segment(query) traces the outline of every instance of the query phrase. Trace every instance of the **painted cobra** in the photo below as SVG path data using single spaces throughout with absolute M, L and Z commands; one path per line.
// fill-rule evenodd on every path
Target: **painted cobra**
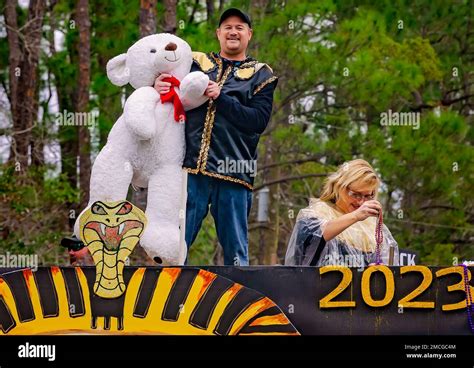
M 126 288 L 123 277 L 123 270 L 127 259 L 137 244 L 140 236 L 143 232 L 146 225 L 146 216 L 139 208 L 134 206 L 129 201 L 105 202 L 97 201 L 81 215 L 80 224 L 82 239 L 88 248 L 96 266 L 96 278 L 93 291 L 97 295 L 103 298 L 116 298 L 121 296 Z

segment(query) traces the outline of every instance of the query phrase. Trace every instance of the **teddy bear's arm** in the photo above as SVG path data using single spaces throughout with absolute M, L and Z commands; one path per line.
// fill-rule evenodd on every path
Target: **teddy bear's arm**
M 124 116 L 125 124 L 132 133 L 142 140 L 147 140 L 152 138 L 155 134 L 156 128 L 154 110 L 156 105 L 160 97 L 157 91 L 152 87 L 141 87 L 133 92 L 128 98 L 125 103 L 124 110 Z
M 209 83 L 209 79 L 207 75 L 201 72 L 197 71 L 188 74 L 183 79 L 180 84 L 179 92 L 179 96 L 184 108 L 186 111 L 191 110 L 201 105 L 207 101 L 208 97 L 204 95 L 204 93 Z

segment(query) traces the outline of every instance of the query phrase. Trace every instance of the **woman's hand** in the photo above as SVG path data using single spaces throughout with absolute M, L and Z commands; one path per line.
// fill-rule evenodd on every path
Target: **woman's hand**
M 365 201 L 358 209 L 352 212 L 352 213 L 355 217 L 357 221 L 362 221 L 366 219 L 371 216 L 375 217 L 379 215 L 379 211 L 382 211 L 382 207 L 380 203 L 376 200 L 368 200 L 370 201 Z
M 380 210 L 382 212 L 382 207 L 380 203 L 376 200 L 370 200 L 363 203 L 359 208 L 352 212 L 347 213 L 335 219 L 328 221 L 323 232 L 323 236 L 326 241 L 330 240 L 355 223 L 366 219 L 371 216 L 378 216 Z

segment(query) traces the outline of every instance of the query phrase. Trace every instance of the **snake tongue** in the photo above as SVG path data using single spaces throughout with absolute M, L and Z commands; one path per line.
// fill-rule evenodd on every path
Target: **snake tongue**
M 117 247 L 120 243 L 121 237 L 122 237 L 119 233 L 119 226 L 112 227 L 106 226 L 105 229 L 105 234 L 103 234 L 104 242 L 105 243 L 110 246 Z

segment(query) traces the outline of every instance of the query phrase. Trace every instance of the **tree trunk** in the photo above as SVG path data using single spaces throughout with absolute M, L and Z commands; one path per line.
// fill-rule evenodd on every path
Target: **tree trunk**
M 48 112 L 46 103 L 43 107 L 43 117 L 41 122 L 37 120 L 37 125 L 32 131 L 32 135 L 30 140 L 30 144 L 31 166 L 40 167 L 44 165 L 44 143 L 46 139 L 45 134 L 45 126 L 46 116 Z M 41 87 L 40 83 L 38 83 L 35 93 L 34 106 L 34 111 L 38 111 L 39 107 L 39 91 Z
M 157 0 L 141 0 L 140 3 L 139 26 L 140 32 L 140 38 L 151 35 L 156 33 L 156 10 Z
M 164 16 L 164 32 L 175 34 L 176 32 L 177 27 L 176 8 L 177 4 L 177 0 L 165 0 L 163 1 L 165 9 Z
M 78 145 L 78 132 L 76 126 L 60 125 L 58 135 L 60 145 L 61 167 L 61 173 L 65 175 L 69 183 L 72 188 L 77 188 L 77 167 Z M 54 81 L 58 102 L 58 113 L 61 114 L 73 111 L 73 92 L 75 89 L 75 79 L 69 78 L 64 78 L 61 72 L 58 68 L 51 68 L 50 71 L 54 76 Z M 54 13 L 54 4 L 51 4 L 50 9 L 51 13 L 49 17 L 50 24 L 50 28 L 47 33 L 49 44 L 49 49 L 53 57 L 56 56 L 56 50 L 54 42 L 54 35 L 57 28 L 57 17 Z M 76 65 L 77 63 L 77 57 L 74 56 L 75 48 L 66 43 L 70 63 Z M 69 204 L 73 210 L 78 203 Z
M 80 176 L 79 180 L 80 188 L 80 208 L 85 208 L 89 198 L 89 188 L 91 167 L 90 152 L 90 135 L 88 125 L 88 114 L 89 91 L 91 74 L 90 55 L 90 31 L 91 25 L 89 17 L 88 0 L 78 0 L 76 10 L 76 19 L 79 35 L 79 42 L 77 43 L 78 51 L 79 69 L 77 85 L 77 92 L 75 102 L 75 110 L 78 116 L 82 113 L 86 113 L 86 118 L 81 120 L 82 124 L 78 125 L 79 133 L 79 168 Z
M 216 250 L 213 258 L 213 264 L 217 266 L 223 266 L 224 264 L 224 254 L 222 246 L 217 241 L 217 245 L 216 243 L 215 247 Z
M 208 22 L 212 20 L 214 15 L 215 9 L 214 5 L 214 1 L 212 0 L 206 0 L 206 6 L 207 16 L 207 20 Z
M 103 148 L 107 142 L 108 135 L 117 119 L 121 116 L 123 111 L 121 101 L 123 90 L 122 88 L 118 88 L 110 83 L 96 91 L 98 100 L 99 110 L 99 150 Z M 91 14 L 97 14 L 96 24 L 107 24 L 109 16 L 107 15 L 114 6 L 103 2 L 92 2 L 90 10 Z M 112 48 L 102 49 L 97 56 L 100 73 L 105 73 L 107 62 L 116 55 L 116 51 Z M 115 30 L 108 27 L 100 27 L 95 27 L 94 35 L 96 39 L 105 40 L 115 38 Z
M 22 55 L 18 32 L 18 25 L 16 9 L 18 2 L 15 0 L 7 0 L 4 10 L 4 15 L 6 26 L 7 36 L 9 48 L 9 94 L 8 94 L 11 110 L 14 130 L 19 124 L 18 104 L 17 99 L 19 79 L 20 65 L 22 59 Z M 12 151 L 9 159 L 13 160 L 15 156 Z
M 123 110 L 121 102 L 121 89 L 118 93 L 116 87 L 113 87 L 114 93 L 111 93 L 111 88 L 104 88 L 96 92 L 97 93 L 101 108 L 99 118 L 100 124 L 99 141 L 100 149 L 105 146 L 110 130 L 116 121 L 121 115 Z M 99 70 L 106 71 L 106 67 L 108 60 L 114 56 L 110 56 L 98 55 Z M 95 37 L 110 37 L 110 35 L 101 35 L 97 33 Z
M 271 229 L 267 234 L 268 236 L 266 240 L 265 246 L 265 250 L 264 265 L 273 265 L 278 263 L 278 258 L 277 254 L 279 241 L 280 218 L 279 214 L 280 210 L 280 184 L 270 187 L 270 200 L 271 198 L 270 207 Z M 277 178 L 280 176 L 280 167 L 275 167 L 277 168 L 273 169 L 272 177 Z M 277 157 L 274 154 L 273 157 Z
M 263 227 L 259 231 L 259 239 L 258 243 L 259 245 L 257 257 L 257 264 L 268 264 L 269 258 L 269 248 L 272 241 L 272 237 L 274 222 L 273 212 L 275 187 L 270 188 L 268 206 L 268 221 L 267 226 Z M 264 166 L 271 162 L 275 162 L 275 153 L 272 148 L 273 146 L 273 140 L 271 136 L 265 140 L 265 148 L 263 160 L 263 166 Z M 270 181 L 274 178 L 274 168 L 268 168 L 262 171 L 261 175 L 263 183 Z
M 16 10 L 16 2 L 9 0 L 5 8 L 5 20 L 7 24 L 7 34 L 10 50 L 9 60 L 11 64 L 9 72 L 10 76 L 10 94 L 11 110 L 13 118 L 13 130 L 10 160 L 19 164 L 19 168 L 23 173 L 28 165 L 31 132 L 37 119 L 37 107 L 36 96 L 38 77 L 38 65 L 43 21 L 45 9 L 45 0 L 31 0 L 29 4 L 28 16 L 25 24 L 21 43 L 19 35 Z

